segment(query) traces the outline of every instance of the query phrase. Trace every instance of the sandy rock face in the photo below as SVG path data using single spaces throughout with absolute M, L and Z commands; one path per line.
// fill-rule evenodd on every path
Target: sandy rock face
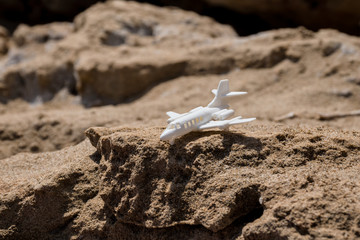
M 64 238 L 70 235 L 65 231 L 68 226 L 77 216 L 86 202 L 96 196 L 98 191 L 97 165 L 87 157 L 93 152 L 89 147 L 90 143 L 82 143 L 74 148 L 64 149 L 63 151 L 51 154 L 46 153 L 42 155 L 21 154 L 5 160 L 1 162 L 2 167 L 0 181 L 0 238 L 5 239 L 34 238 L 41 239 L 54 238 L 59 237 Z
M 100 168 L 103 172 L 103 185 L 100 196 L 119 222 L 152 228 L 176 226 L 180 224 L 201 225 L 212 231 L 230 234 L 227 230 L 237 224 L 235 219 L 242 219 L 244 227 L 241 236 L 247 239 L 302 238 L 312 236 L 319 237 L 332 236 L 336 238 L 352 238 L 358 235 L 357 216 L 360 210 L 357 204 L 359 200 L 355 189 L 359 188 L 356 171 L 359 167 L 357 133 L 343 133 L 336 131 L 324 136 L 324 130 L 305 129 L 298 132 L 290 129 L 276 128 L 271 134 L 264 127 L 261 132 L 251 129 L 257 133 L 238 133 L 210 132 L 189 134 L 178 140 L 173 147 L 152 138 L 155 132 L 161 133 L 161 129 L 116 129 L 92 128 L 85 132 L 101 155 Z
M 213 149 L 209 145 L 210 156 L 206 157 L 203 153 L 203 147 L 195 146 L 182 146 L 171 148 L 148 135 L 144 130 L 141 138 L 134 132 L 127 133 L 125 139 L 122 133 L 102 136 L 98 141 L 97 146 L 98 150 L 106 160 L 101 168 L 106 170 L 104 174 L 104 191 L 100 193 L 105 203 L 116 210 L 115 215 L 121 222 L 144 226 L 148 228 L 156 228 L 174 226 L 179 224 L 202 225 L 215 232 L 224 228 L 237 218 L 244 216 L 260 207 L 258 200 L 260 196 L 258 190 L 258 184 L 249 181 L 241 182 L 233 179 L 216 167 L 216 161 L 211 161 L 210 158 L 220 159 L 228 153 L 220 146 Z M 96 129 L 89 129 L 86 134 L 92 139 L 97 138 L 91 135 L 98 134 Z M 150 186 L 143 188 L 137 188 L 145 185 Z
M 0 218 L 1 236 L 5 239 L 70 237 L 74 239 L 90 238 L 97 239 L 115 239 L 121 236 L 128 239 L 175 239 L 179 237 L 201 239 L 300 239 L 332 237 L 338 239 L 354 239 L 359 236 L 359 163 L 358 153 L 360 149 L 358 132 L 345 132 L 326 129 L 303 128 L 293 129 L 281 126 L 261 125 L 233 132 L 210 131 L 199 133 L 192 133 L 177 140 L 173 146 L 159 141 L 157 137 L 164 128 L 115 128 L 92 128 L 87 130 L 86 134 L 94 148 L 86 141 L 78 145 L 56 152 L 33 155 L 22 154 L 3 160 L 0 172 Z

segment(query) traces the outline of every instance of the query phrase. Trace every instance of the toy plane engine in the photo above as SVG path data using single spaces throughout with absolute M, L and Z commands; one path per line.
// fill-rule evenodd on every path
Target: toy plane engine
M 213 114 L 212 117 L 215 120 L 224 120 L 232 116 L 233 114 L 234 116 L 234 110 L 230 109 L 222 109 L 224 110 L 220 110 L 220 111 Z

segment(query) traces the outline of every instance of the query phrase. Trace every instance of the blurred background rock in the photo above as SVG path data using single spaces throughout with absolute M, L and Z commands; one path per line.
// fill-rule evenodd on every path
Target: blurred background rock
M 232 25 L 237 32 L 241 35 L 247 35 L 266 30 L 275 28 L 303 26 L 311 30 L 317 30 L 321 28 L 334 28 L 346 33 L 359 36 L 360 32 L 359 24 L 360 20 L 360 2 L 355 0 L 243 0 L 199 0 L 195 1 L 189 0 L 141 0 L 138 2 L 147 2 L 155 5 L 164 6 L 176 6 L 187 10 L 191 10 L 204 15 L 210 16 L 219 22 Z M 100 1 L 94 0 L 67 0 L 63 1 L 57 0 L 0 0 L 0 25 L 3 25 L 12 32 L 16 28 L 19 23 L 26 23 L 30 25 L 47 23 L 54 21 L 72 21 L 75 16 L 91 5 Z

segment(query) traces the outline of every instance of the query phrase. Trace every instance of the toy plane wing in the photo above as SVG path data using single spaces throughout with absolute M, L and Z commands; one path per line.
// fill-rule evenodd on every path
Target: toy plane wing
M 232 125 L 248 122 L 255 120 L 257 118 L 250 118 L 242 119 L 241 117 L 237 117 L 230 120 L 216 121 L 210 121 L 210 122 L 200 126 L 199 127 L 198 129 L 201 130 L 212 128 L 225 128 Z
M 210 129 L 208 128 L 224 127 L 226 126 L 226 122 L 228 121 L 224 120 L 226 121 L 210 121 L 210 122 L 205 124 L 198 127 L 199 130 Z
M 177 113 L 172 111 L 169 111 L 165 113 L 171 118 L 176 118 L 182 115 L 182 114 Z
M 221 97 L 231 97 L 243 95 L 247 94 L 247 92 L 229 92 L 225 94 Z M 214 95 L 217 95 L 218 91 L 217 89 L 213 89 L 212 92 Z

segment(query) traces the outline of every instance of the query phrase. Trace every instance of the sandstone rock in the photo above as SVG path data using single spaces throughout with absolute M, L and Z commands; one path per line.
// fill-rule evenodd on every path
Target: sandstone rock
M 360 187 L 356 179 L 359 162 L 356 156 L 360 146 L 357 142 L 358 133 L 348 135 L 337 131 L 319 130 L 300 130 L 296 133 L 289 129 L 278 129 L 269 135 L 265 132 L 248 134 L 215 132 L 195 133 L 183 137 L 173 146 L 153 140 L 154 130 L 160 133 L 161 129 L 145 130 L 117 129 L 110 133 L 108 129 L 87 129 L 87 136 L 92 139 L 102 157 L 100 163 L 103 174 L 103 189 L 99 194 L 119 222 L 152 228 L 167 227 L 180 224 L 200 224 L 212 231 L 218 231 L 230 226 L 234 220 L 246 214 L 255 215 L 264 208 L 264 215 L 258 215 L 258 220 L 245 226 L 242 238 L 249 239 L 305 238 L 311 235 L 320 238 L 328 236 L 336 238 L 353 238 L 358 236 L 358 232 L 356 216 L 359 212 L 356 190 Z M 284 170 L 275 170 L 278 166 L 283 166 Z M 139 189 L 138 185 L 146 188 Z
M 1 236 L 7 239 L 26 238 L 47 238 L 62 237 L 73 238 L 114 239 L 120 236 L 124 238 L 159 239 L 185 237 L 219 239 L 299 239 L 332 237 L 339 239 L 353 239 L 359 236 L 358 216 L 360 212 L 357 193 L 360 189 L 358 173 L 359 164 L 358 153 L 360 146 L 358 142 L 359 133 L 336 131 L 330 129 L 288 128 L 279 126 L 264 125 L 239 132 L 210 131 L 190 134 L 178 139 L 173 146 L 159 141 L 157 137 L 164 128 L 118 128 L 114 129 L 98 128 L 89 129 L 86 133 L 96 147 L 97 151 L 86 141 L 76 146 L 52 153 L 43 153 L 35 155 L 22 154 L 3 160 L 0 172 L 1 205 L 0 218 Z
M 88 143 L 83 143 L 72 149 L 65 149 L 60 153 L 39 155 L 21 154 L 11 158 L 1 161 L 2 167 L 0 181 L 0 193 L 1 197 L 0 210 L 0 237 L 4 239 L 34 238 L 41 239 L 61 237 L 62 238 L 70 235 L 66 233 L 67 227 L 78 215 L 83 205 L 90 199 L 97 195 L 98 189 L 98 167 L 96 163 L 92 161 L 88 157 L 93 151 L 88 148 Z

